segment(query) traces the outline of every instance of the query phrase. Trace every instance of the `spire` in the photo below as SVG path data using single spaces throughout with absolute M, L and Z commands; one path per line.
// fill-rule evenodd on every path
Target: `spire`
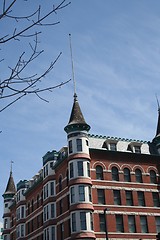
M 6 189 L 3 195 L 4 196 L 9 194 L 10 195 L 14 195 L 16 193 L 16 189 L 13 177 L 12 172 L 12 166 L 11 169 L 10 174 Z
M 158 136 L 159 135 L 160 137 L 160 107 L 159 102 L 157 97 L 158 111 L 158 121 L 157 125 L 156 136 Z
M 84 130 L 89 131 L 90 127 L 86 122 L 83 115 L 80 107 L 78 102 L 76 92 L 74 95 L 74 100 L 72 109 L 70 117 L 68 124 L 65 128 L 64 130 L 68 133 L 74 130 Z

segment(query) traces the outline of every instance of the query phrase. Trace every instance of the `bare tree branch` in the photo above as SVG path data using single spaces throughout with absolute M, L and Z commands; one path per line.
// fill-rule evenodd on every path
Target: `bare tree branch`
M 51 83 L 50 86 L 42 85 L 42 82 L 44 82 L 47 75 L 54 68 L 62 53 L 60 52 L 57 56 L 42 73 L 38 74 L 39 73 L 26 74 L 28 67 L 32 66 L 33 61 L 37 60 L 40 55 L 45 52 L 43 49 L 39 50 L 38 35 L 43 33 L 36 28 L 49 26 L 52 27 L 58 24 L 59 20 L 51 23 L 45 23 L 44 20 L 46 20 L 53 14 L 57 14 L 57 12 L 66 7 L 71 3 L 67 0 L 63 0 L 56 6 L 55 6 L 46 13 L 44 15 L 42 12 L 42 5 L 38 6 L 37 10 L 23 16 L 18 16 L 13 14 L 13 7 L 16 8 L 19 0 L 12 0 L 7 6 L 8 0 L 3 0 L 2 7 L 2 13 L 0 13 L 0 24 L 2 20 L 5 21 L 8 19 L 11 21 L 15 21 L 16 25 L 10 32 L 4 32 L 4 36 L 0 36 L 1 51 L 5 45 L 11 42 L 23 41 L 23 39 L 29 39 L 29 42 L 28 42 L 30 50 L 29 56 L 27 57 L 28 53 L 26 49 L 20 54 L 15 63 L 14 66 L 8 66 L 9 71 L 9 75 L 4 78 L 0 76 L 0 98 L 2 105 L 0 112 L 4 111 L 6 109 L 12 105 L 25 96 L 30 94 L 34 94 L 40 99 L 46 102 L 49 102 L 45 97 L 41 96 L 41 93 L 48 91 L 52 92 L 53 90 L 66 84 L 71 80 L 69 80 L 53 85 Z M 5 58 L 0 59 L 0 64 L 5 61 Z M 32 33 L 28 30 L 33 30 L 34 32 Z M 39 87 L 39 83 L 41 83 L 41 87 Z M 6 99 L 8 101 L 2 101 Z M 25 21 L 25 24 L 22 22 Z M 26 1 L 30 4 L 27 0 Z

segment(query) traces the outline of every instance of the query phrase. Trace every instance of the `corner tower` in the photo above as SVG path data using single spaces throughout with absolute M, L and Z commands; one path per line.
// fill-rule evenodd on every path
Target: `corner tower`
M 91 190 L 92 184 L 90 174 L 90 157 L 89 152 L 88 133 L 89 129 L 90 131 L 90 126 L 86 122 L 83 115 L 78 102 L 76 94 L 74 94 L 74 100 L 72 109 L 69 121 L 67 125 L 64 129 L 66 131 L 68 140 L 68 158 L 69 180 L 70 215 L 71 223 L 71 239 L 75 239 L 78 240 L 83 239 L 87 239 L 91 240 L 95 239 L 95 235 L 93 229 L 92 211 L 94 210 L 92 202 L 92 195 Z
M 16 189 L 12 173 L 12 171 L 11 169 L 6 189 L 3 195 L 4 201 L 4 212 L 3 216 L 4 222 L 4 229 L 3 233 L 4 239 L 10 239 L 10 227 L 11 229 L 10 222 L 10 210 L 9 208 L 13 202 L 13 198 L 16 193 Z

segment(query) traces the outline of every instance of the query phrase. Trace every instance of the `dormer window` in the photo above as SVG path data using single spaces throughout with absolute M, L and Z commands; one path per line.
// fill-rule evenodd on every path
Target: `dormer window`
M 137 153 L 141 153 L 141 146 L 134 146 L 134 152 Z
M 132 142 L 128 145 L 128 149 L 127 150 L 132 152 L 135 153 L 141 153 L 141 147 L 142 143 L 136 142 Z
M 108 139 L 103 143 L 103 144 L 102 148 L 106 148 L 108 150 L 113 151 L 117 151 L 117 141 L 116 140 Z
M 109 144 L 111 152 L 112 151 L 117 151 L 117 147 L 115 142 L 114 144 L 113 142 Z

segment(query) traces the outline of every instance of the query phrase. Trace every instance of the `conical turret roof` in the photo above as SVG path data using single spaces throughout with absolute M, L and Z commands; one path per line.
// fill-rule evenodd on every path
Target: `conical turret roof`
M 12 172 L 11 170 L 10 173 L 10 174 L 6 189 L 3 195 L 13 194 L 13 196 L 16 192 L 16 189 L 13 177 Z
M 90 127 L 86 122 L 83 115 L 79 104 L 77 99 L 77 95 L 75 93 L 74 96 L 74 101 L 70 117 L 68 124 L 65 128 L 65 130 L 67 133 L 71 131 L 73 130 L 71 129 L 79 128 L 79 130 L 84 130 L 89 131 Z
M 160 107 L 158 110 L 158 121 L 157 125 L 156 136 L 160 136 Z

